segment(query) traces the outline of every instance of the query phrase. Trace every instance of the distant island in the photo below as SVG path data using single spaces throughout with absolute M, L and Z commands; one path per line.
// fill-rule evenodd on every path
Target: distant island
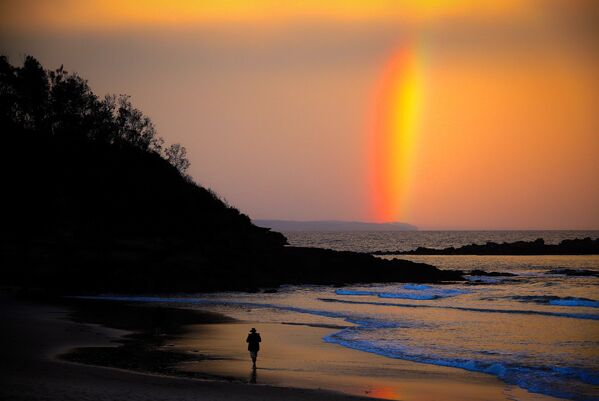
M 261 288 L 275 288 L 283 284 L 318 284 L 339 285 L 362 282 L 433 282 L 462 279 L 461 272 L 445 271 L 430 265 L 402 260 L 384 260 L 368 254 L 288 246 L 286 237 L 279 232 L 253 224 L 249 217 L 220 199 L 214 192 L 195 183 L 187 173 L 189 165 L 185 148 L 178 144 L 167 145 L 157 133 L 150 119 L 132 104 L 128 95 L 98 97 L 91 89 L 86 80 L 64 69 L 47 70 L 33 57 L 27 55 L 22 66 L 12 66 L 5 56 L 0 56 L 0 130 L 5 151 L 0 159 L 3 188 L 0 231 L 0 270 L 4 285 L 29 291 L 38 290 L 60 294 L 75 294 L 105 292 L 135 293 L 196 292 L 228 290 L 255 291 Z
M 562 241 L 558 244 L 546 244 L 541 237 L 533 241 L 518 241 L 510 243 L 506 242 L 502 243 L 488 242 L 485 244 L 472 244 L 459 247 L 458 248 L 452 247 L 441 249 L 422 247 L 407 251 L 376 251 L 371 253 L 374 255 L 582 255 L 599 254 L 599 238 L 593 239 L 589 237 L 582 239 L 567 239 Z
M 379 223 L 369 222 L 346 221 L 328 220 L 306 221 L 284 220 L 275 220 L 257 219 L 252 221 L 256 226 L 269 228 L 276 231 L 286 232 L 305 231 L 318 231 L 327 232 L 350 231 L 418 231 L 417 227 L 406 223 L 396 222 Z

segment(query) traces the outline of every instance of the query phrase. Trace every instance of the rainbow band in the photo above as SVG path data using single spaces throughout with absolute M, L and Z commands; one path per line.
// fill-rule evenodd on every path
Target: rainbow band
M 374 214 L 377 221 L 396 221 L 406 218 L 408 200 L 407 191 L 410 185 L 416 140 L 418 139 L 423 92 L 423 79 L 422 58 L 416 51 L 414 46 L 403 46 L 391 58 L 384 67 L 376 93 L 372 138 L 374 139 L 372 149 L 372 181 Z

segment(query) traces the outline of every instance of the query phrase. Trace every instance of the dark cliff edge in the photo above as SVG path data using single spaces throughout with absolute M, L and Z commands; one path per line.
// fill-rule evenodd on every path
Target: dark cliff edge
M 420 247 L 414 250 L 406 251 L 376 251 L 371 253 L 374 255 L 586 255 L 599 254 L 599 238 L 593 239 L 589 237 L 582 239 L 567 239 L 562 241 L 558 244 L 546 244 L 542 238 L 537 239 L 534 241 L 519 241 L 511 243 L 506 242 L 502 243 L 488 242 L 485 244 L 471 244 L 456 248 L 454 247 L 439 249 Z
M 430 265 L 399 260 L 389 261 L 366 254 L 319 249 L 289 247 L 283 234 L 255 226 L 246 215 L 224 202 L 213 192 L 195 183 L 186 173 L 189 164 L 184 147 L 177 144 L 168 146 L 157 136 L 151 121 L 124 96 L 100 98 L 93 93 L 85 80 L 60 68 L 53 71 L 45 70 L 33 57 L 27 57 L 22 67 L 12 66 L 5 57 L 0 57 L 0 133 L 4 149 L 0 164 L 3 188 L 0 204 L 2 219 L 0 226 L 0 285 L 71 294 L 97 292 L 192 292 L 226 290 L 253 290 L 287 284 L 334 284 L 405 281 L 432 282 L 462 279 L 459 272 L 442 271 Z

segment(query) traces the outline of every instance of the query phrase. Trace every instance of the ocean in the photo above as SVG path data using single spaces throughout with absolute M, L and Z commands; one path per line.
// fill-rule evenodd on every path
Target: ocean
M 387 357 L 487 373 L 531 392 L 572 400 L 599 400 L 599 276 L 567 276 L 563 269 L 599 271 L 599 255 L 577 256 L 402 256 L 395 257 L 429 263 L 441 268 L 503 272 L 514 276 L 467 276 L 467 283 L 430 285 L 408 283 L 357 285 L 340 288 L 324 286 L 286 286 L 273 293 L 223 293 L 169 297 L 109 297 L 104 298 L 167 303 L 214 310 L 239 319 L 267 323 L 290 323 L 320 325 L 339 328 L 321 340 L 346 347 Z M 543 239 L 548 243 L 557 243 L 563 239 L 599 237 L 599 231 L 451 231 L 435 232 L 418 231 L 414 232 L 301 232 L 285 233 L 292 245 L 360 251 L 391 250 L 408 250 L 420 246 L 439 248 L 477 243 Z

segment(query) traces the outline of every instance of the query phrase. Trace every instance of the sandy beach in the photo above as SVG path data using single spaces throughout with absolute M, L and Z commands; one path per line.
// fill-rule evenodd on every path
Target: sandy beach
M 552 400 L 503 383 L 492 376 L 454 369 L 390 359 L 324 342 L 322 338 L 335 328 L 282 324 L 263 324 L 258 326 L 264 340 L 256 372 L 253 376 L 244 341 L 245 332 L 255 323 L 224 320 L 220 323 L 196 324 L 187 327 L 179 334 L 170 336 L 159 348 L 191 357 L 176 364 L 176 374 L 198 377 L 220 377 L 220 380 L 202 380 L 74 363 L 62 360 L 60 355 L 79 347 L 117 347 L 120 339 L 131 332 L 70 320 L 68 308 L 18 301 L 3 296 L 1 311 L 4 324 L 1 374 L 4 382 L 0 389 L 0 398 L 12 400 L 118 400 L 122 399 L 157 400 L 285 399 L 294 400 L 320 399 L 325 400 L 366 399 L 365 397 L 400 400 Z
M 194 334 L 194 328 L 171 346 L 184 351 L 202 350 L 204 354 L 215 358 L 198 362 L 184 362 L 179 365 L 183 370 L 207 373 L 270 385 L 325 389 L 361 396 L 368 396 L 381 399 L 418 401 L 433 400 L 463 401 L 468 400 L 555 400 L 555 398 L 530 393 L 515 386 L 505 384 L 493 376 L 461 370 L 388 358 L 324 342 L 322 338 L 338 329 L 284 324 L 260 324 L 249 322 L 201 325 Z M 257 372 L 253 376 L 248 353 L 242 338 L 248 330 L 255 325 L 261 332 L 263 343 L 259 356 Z
M 234 399 L 255 400 L 353 400 L 366 399 L 332 392 L 246 384 L 233 382 L 211 381 L 137 373 L 118 369 L 77 364 L 60 360 L 57 356 L 74 347 L 115 345 L 110 341 L 125 333 L 95 325 L 76 323 L 66 319 L 67 311 L 63 308 L 13 300 L 5 297 L 0 297 L 0 316 L 2 320 L 2 346 L 0 350 L 0 378 L 0 399 L 16 401 L 35 400 L 75 400 L 79 401 L 96 400 L 178 400 L 230 400 Z

